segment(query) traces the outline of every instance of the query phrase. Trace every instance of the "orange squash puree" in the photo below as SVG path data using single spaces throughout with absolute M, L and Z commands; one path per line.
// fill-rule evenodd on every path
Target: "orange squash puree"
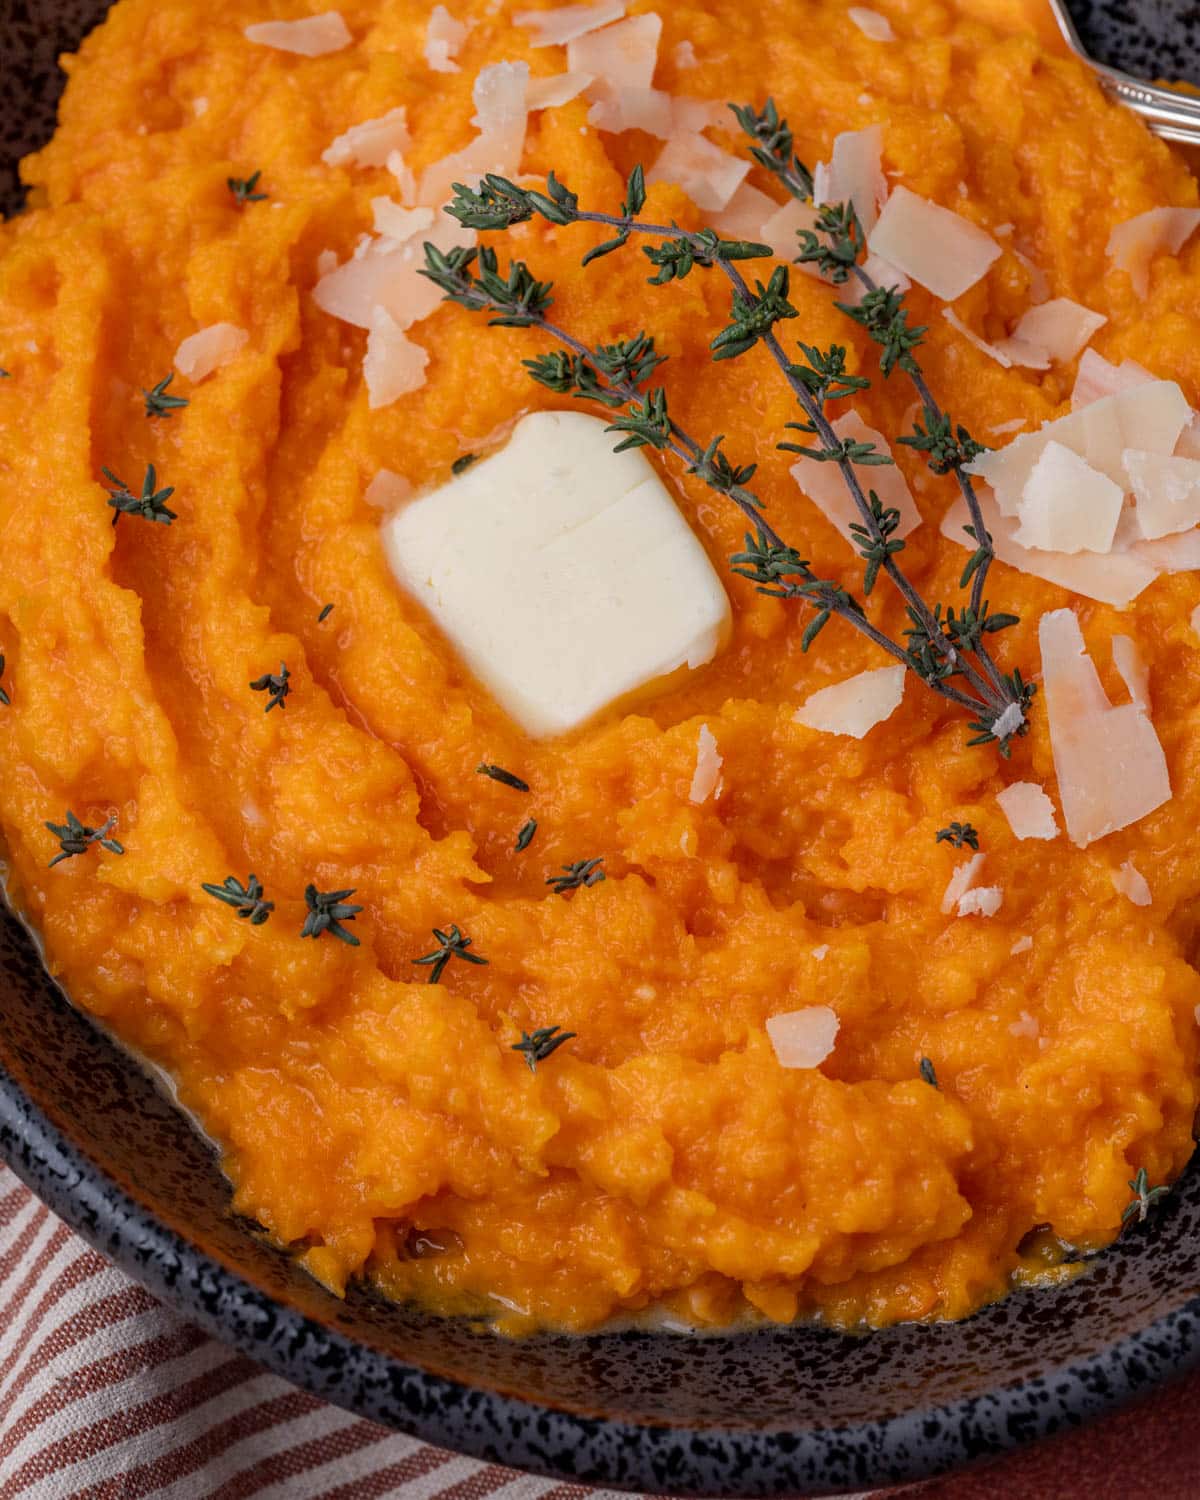
M 446 1310 L 507 1310 L 507 1326 L 581 1329 L 658 1304 L 703 1323 L 819 1316 L 841 1325 L 961 1316 L 1004 1289 L 1035 1225 L 1087 1246 L 1116 1235 L 1135 1171 L 1169 1182 L 1191 1154 L 1200 984 L 1191 964 L 1199 896 L 1200 674 L 1189 615 L 1200 599 L 1195 575 L 1163 577 L 1122 614 L 996 565 L 988 596 L 1023 622 L 997 640 L 1001 666 L 1036 673 L 1038 615 L 1073 602 L 1115 702 L 1107 639 L 1131 634 L 1150 663 L 1154 723 L 1169 760 L 1174 800 L 1092 848 L 1014 839 L 994 797 L 1015 779 L 1056 787 L 1042 705 L 1009 762 L 967 741 L 964 717 L 910 678 L 900 710 L 860 742 L 798 726 L 793 711 L 815 689 L 885 663 L 879 650 L 836 620 L 804 656 L 805 613 L 726 574 L 744 527 L 731 505 L 659 464 L 727 583 L 736 614 L 733 641 L 680 688 L 560 741 L 533 743 L 501 714 L 387 572 L 365 486 L 385 466 L 426 487 L 527 409 L 556 401 L 522 373 L 545 339 L 444 306 L 411 334 L 431 353 L 426 386 L 372 413 L 359 371 L 365 336 L 313 305 L 319 252 L 350 253 L 392 180 L 383 169 L 327 168 L 320 154 L 349 125 L 407 104 L 417 171 L 471 139 L 471 81 L 486 62 L 526 58 L 537 75 L 566 64 L 486 0 L 456 0 L 470 28 L 455 75 L 430 73 L 422 58 L 426 5 L 344 0 L 353 47 L 313 61 L 248 44 L 243 26 L 296 8 L 257 0 L 123 0 L 73 59 L 58 136 L 24 167 L 34 206 L 0 234 L 0 602 L 10 708 L 0 710 L 0 817 L 18 898 L 73 999 L 169 1072 L 223 1152 L 235 1204 L 336 1290 L 358 1273 Z M 693 97 L 780 102 L 805 160 L 827 159 L 834 134 L 880 121 L 890 178 L 1009 235 L 1065 295 L 1109 317 L 1093 345 L 1112 360 L 1132 356 L 1200 398 L 1200 249 L 1157 261 L 1145 305 L 1104 257 L 1111 226 L 1149 207 L 1198 202 L 1184 162 L 1103 97 L 1079 65 L 1039 49 L 1044 15 L 1001 4 L 882 0 L 898 41 L 871 42 L 830 2 L 664 4 L 658 85 Z M 796 408 L 763 350 L 714 368 L 706 351 L 729 306 L 719 275 L 652 289 L 636 248 L 579 271 L 589 229 L 516 228 L 511 245 L 556 286 L 556 317 L 594 343 L 650 328 L 671 357 L 662 374 L 680 423 L 750 462 L 774 523 L 822 575 L 858 587 L 862 567 L 792 481 L 774 444 Z M 986 442 L 995 424 L 1061 414 L 1075 370 L 1006 371 L 966 344 L 919 288 L 911 297 L 932 388 Z M 560 172 L 587 206 L 616 208 L 627 170 L 658 143 L 597 134 L 582 99 L 531 117 L 524 169 Z M 166 374 L 182 337 L 221 320 L 250 330 L 246 350 L 165 421 L 146 421 L 139 392 Z M 904 558 L 926 598 L 954 599 L 965 554 L 937 534 L 955 487 L 897 449 L 925 517 Z M 992 919 L 943 917 L 939 898 L 961 856 L 934 837 L 952 818 L 976 825 L 1004 905 Z M 838 1012 L 837 1046 L 819 1070 L 783 1070 L 763 1031 L 767 1017 L 814 1003 Z M 998 337 L 1029 305 L 1030 269 L 1010 249 L 957 306 L 962 318 Z M 789 341 L 842 342 L 871 374 L 877 362 L 823 285 L 795 274 Z M 173 526 L 110 520 L 100 466 L 138 486 L 147 462 L 175 489 Z M 300 939 L 307 883 L 357 890 L 359 947 Z M 94 850 L 47 870 L 67 807 L 93 825 L 115 811 L 123 857 Z M 198 888 L 253 869 L 277 909 L 254 928 Z M 452 963 L 437 987 L 412 962 L 456 922 L 490 964 Z M 907 426 L 912 390 L 897 377 L 858 403 L 868 422 L 893 436 Z M 703 723 L 723 756 L 723 794 L 695 807 L 688 798 Z M 532 1076 L 513 1043 L 546 1024 L 578 1033 Z M 563 863 L 600 855 L 608 880 L 563 898 L 544 883 Z M 246 684 L 285 660 L 292 674 L 286 710 L 270 713 Z M 462 1252 L 414 1259 L 405 1250 L 412 1227 L 460 1236 Z M 1115 891 L 1110 874 L 1132 858 L 1155 894 L 1143 910 Z M 881 582 L 870 615 L 894 637 L 905 625 L 897 595 Z M 236 207 L 225 181 L 259 169 L 268 201 Z M 701 222 L 680 191 L 657 187 L 652 216 Z M 530 782 L 525 795 L 475 773 L 494 761 Z M 700 66 L 678 73 L 673 49 L 688 37 Z M 523 854 L 513 840 L 531 815 L 539 832 Z

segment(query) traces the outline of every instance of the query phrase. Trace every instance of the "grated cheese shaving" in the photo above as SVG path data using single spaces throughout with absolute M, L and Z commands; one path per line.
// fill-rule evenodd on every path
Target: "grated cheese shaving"
M 1018 956 L 1026 952 L 1031 951 L 1034 945 L 1032 937 L 1028 935 L 1021 935 L 1014 943 L 1010 951 L 1010 956 Z
M 1149 684 L 1149 669 L 1134 639 L 1124 635 L 1113 635 L 1111 642 L 1113 663 L 1130 694 L 1131 701 L 1148 714 L 1150 707 Z
M 363 167 L 377 167 L 386 165 L 392 152 L 402 152 L 408 149 L 411 143 L 405 106 L 400 105 L 382 116 L 353 126 L 337 137 L 322 154 L 322 162 L 331 166 L 357 165 Z
M 599 0 L 594 4 L 580 4 L 538 11 L 528 11 L 517 14 L 513 18 L 516 25 L 532 31 L 531 45 L 538 48 L 554 45 L 564 45 L 625 16 L 625 0 Z
M 1003 901 L 1003 890 L 999 887 L 982 887 L 970 890 L 961 897 L 957 905 L 957 915 L 961 917 L 973 915 L 992 917 L 1000 908 Z
M 1152 381 L 1155 377 L 1139 363 L 1131 359 L 1124 359 L 1119 366 L 1112 364 L 1095 350 L 1087 348 L 1081 357 L 1071 398 L 1073 411 L 1135 385 Z
M 689 39 L 685 39 L 676 45 L 672 55 L 673 63 L 678 70 L 683 71 L 693 69 L 699 65 L 693 44 Z
M 847 15 L 851 22 L 867 37 L 872 40 L 885 42 L 895 40 L 895 34 L 887 17 L 872 9 L 864 7 L 853 6 L 848 8 Z
M 1185 242 L 1200 224 L 1200 209 L 1178 208 L 1155 208 L 1137 215 L 1113 228 L 1105 251 L 1116 268 L 1127 272 L 1136 293 L 1144 299 L 1149 292 L 1149 267 L 1154 258 L 1161 253 L 1177 254 Z
M 602 90 L 648 89 L 652 86 L 662 28 L 662 18 L 651 11 L 618 22 L 601 30 L 590 30 L 567 40 L 567 62 L 569 71 L 591 72 Z
M 955 910 L 963 896 L 972 888 L 986 861 L 986 853 L 978 852 L 956 867 L 947 885 L 942 898 L 941 909 L 943 915 L 948 915 Z
M 1020 840 L 1032 839 L 1049 840 L 1056 838 L 1059 832 L 1052 802 L 1041 786 L 1032 782 L 1014 782 L 997 794 L 997 802 L 1004 814 L 1014 835 Z
M 876 725 L 886 720 L 900 705 L 904 692 L 905 666 L 898 665 L 863 672 L 813 693 L 794 715 L 794 721 L 814 730 L 861 739 Z
M 249 335 L 246 330 L 228 322 L 220 322 L 201 329 L 181 341 L 174 355 L 174 364 L 179 373 L 194 383 L 198 383 L 233 359 L 247 343 Z
M 590 124 L 607 133 L 616 134 L 632 130 L 639 130 L 664 140 L 671 136 L 675 128 L 675 118 L 671 96 L 663 91 L 652 88 L 640 89 L 622 88 L 607 93 L 592 104 L 587 117 Z
M 370 410 L 374 410 L 389 405 L 401 396 L 417 389 L 424 384 L 429 355 L 423 347 L 410 340 L 395 318 L 383 306 L 376 306 L 372 312 L 363 364 L 363 372 L 368 392 Z
M 722 150 L 700 134 L 671 134 L 647 176 L 647 184 L 665 182 L 679 185 L 698 207 L 709 212 L 724 211 L 749 170 L 751 163 Z
M 861 524 L 862 518 L 835 465 L 803 457 L 791 466 L 790 473 L 803 492 L 814 502 L 829 522 L 857 549 L 860 544 L 849 529 L 852 524 Z M 894 534 L 897 539 L 904 539 L 921 524 L 921 516 L 902 470 L 895 463 L 876 467 L 872 473 L 870 487 L 874 489 L 885 508 L 896 508 L 899 512 L 899 523 Z M 883 434 L 867 425 L 855 410 L 846 412 L 831 425 L 839 439 L 872 443 L 879 453 L 892 457 L 892 452 Z
M 900 184 L 892 192 L 868 238 L 868 248 L 944 301 L 953 301 L 980 280 L 1001 253 L 1001 247 L 981 229 L 958 214 L 913 193 Z
M 1144 907 L 1152 905 L 1152 894 L 1146 880 L 1131 861 L 1125 861 L 1119 869 L 1111 872 L 1111 877 L 1114 888 L 1121 894 L 1125 895 L 1135 906 Z
M 405 476 L 385 468 L 378 471 L 366 488 L 363 498 L 368 505 L 378 509 L 389 511 L 397 508 L 413 495 L 413 486 Z
M 838 1015 L 829 1006 L 817 1005 L 767 1018 L 765 1027 L 780 1065 L 786 1068 L 809 1069 L 818 1067 L 833 1051 L 839 1027 Z
M 1051 361 L 1066 363 L 1075 358 L 1094 335 L 1108 321 L 1105 316 L 1091 311 L 1067 298 L 1056 298 L 1029 309 L 1018 322 L 1013 333 L 1013 337 L 1039 350 Z
M 704 803 L 714 792 L 718 783 L 723 759 L 718 750 L 716 741 L 707 724 L 702 724 L 699 730 L 698 737 L 696 763 L 689 791 L 689 801 L 696 805 Z
M 272 21 L 255 24 L 244 28 L 244 34 L 251 42 L 274 49 L 309 57 L 315 57 L 341 50 L 352 42 L 352 37 L 341 14 L 336 11 L 328 11 L 315 16 L 289 21 Z
M 1136 703 L 1112 707 L 1086 650 L 1076 615 L 1067 608 L 1046 613 L 1039 622 L 1045 703 L 1060 799 L 1068 835 L 1077 846 L 1084 847 L 1112 832 L 1136 823 L 1171 797 L 1166 759 L 1149 717 Z
M 1018 508 L 1020 527 L 1014 538 L 1019 545 L 1044 551 L 1110 553 L 1124 502 L 1123 488 L 1093 468 L 1075 452 L 1052 440 L 1045 445 L 1024 485 Z
M 438 3 L 432 10 L 426 32 L 424 55 L 430 69 L 437 72 L 452 73 L 462 71 L 454 59 L 469 29 L 467 25 L 456 20 L 443 4 Z
M 527 86 L 525 102 L 528 110 L 540 110 L 560 106 L 575 98 L 593 83 L 593 74 L 566 72 L 543 78 L 531 78 Z

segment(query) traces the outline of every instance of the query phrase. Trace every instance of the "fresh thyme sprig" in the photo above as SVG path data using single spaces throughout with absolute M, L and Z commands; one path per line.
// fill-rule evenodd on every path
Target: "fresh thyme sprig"
M 11 698 L 0 682 L 0 706 L 11 706 Z M 4 675 L 6 663 L 4 654 L 0 653 L 0 679 Z
M 520 792 L 529 792 L 530 788 L 528 783 L 513 773 L 493 763 L 482 762 L 475 768 L 477 773 Z
M 967 845 L 978 853 L 979 846 L 979 834 L 971 823 L 954 821 L 944 828 L 937 830 L 935 843 L 947 842 L 957 849 Z
M 264 712 L 268 713 L 275 708 L 286 709 L 286 700 L 291 690 L 290 681 L 290 673 L 285 662 L 281 662 L 278 674 L 266 673 L 250 682 L 249 686 L 252 691 L 265 692 L 269 695 Z
M 235 909 L 239 919 L 249 919 L 250 925 L 255 926 L 265 923 L 274 909 L 274 902 L 264 899 L 264 889 L 255 874 L 250 872 L 245 887 L 232 875 L 226 877 L 222 884 L 202 883 L 201 889 L 211 896 Z
M 546 877 L 545 884 L 552 886 L 556 894 L 562 894 L 575 889 L 592 886 L 606 879 L 606 873 L 601 867 L 603 863 L 603 856 L 563 865 L 564 874 Z
M 228 187 L 238 208 L 248 203 L 267 200 L 268 194 L 256 190 L 261 174 L 261 169 L 254 172 L 250 177 L 243 179 L 232 177 L 226 179 Z
M 474 941 L 459 930 L 458 925 L 452 925 L 446 930 L 433 929 L 433 934 L 438 946 L 433 952 L 413 960 L 414 965 L 430 966 L 429 984 L 439 984 L 443 971 L 454 957 L 475 965 L 487 965 L 489 961 L 480 955 L 468 951 Z
M 646 198 L 641 168 L 630 174 L 620 216 L 580 210 L 577 197 L 551 172 L 543 194 L 489 173 L 474 190 L 458 183 L 447 211 L 466 225 L 485 230 L 501 230 L 539 215 L 554 224 L 597 223 L 617 229 L 617 235 L 586 254 L 583 264 L 622 248 L 634 233 L 660 242 L 644 248 L 657 273 L 652 282 L 681 279 L 697 267 L 719 267 L 733 287 L 730 321 L 711 342 L 714 359 L 736 358 L 761 342 L 782 372 L 804 413 L 805 421 L 791 424 L 816 440 L 809 445 L 779 444 L 838 467 L 860 516 L 852 534 L 865 564 L 864 595 L 884 571 L 902 596 L 911 625 L 906 646 L 891 640 L 867 621 L 862 607 L 845 588 L 814 576 L 805 561 L 762 519 L 760 500 L 746 488 L 755 466 L 735 466 L 720 452 L 720 436 L 703 448 L 672 421 L 663 387 L 641 388 L 660 360 L 648 335 L 592 350 L 547 318 L 552 290 L 518 260 L 503 277 L 494 251 L 426 249 L 426 274 L 455 302 L 494 314 L 492 326 L 541 327 L 565 348 L 524 362 L 532 378 L 553 391 L 599 402 L 616 413 L 609 430 L 625 435 L 617 450 L 643 445 L 671 451 L 708 485 L 737 503 L 756 528 L 732 566 L 773 596 L 802 599 L 815 611 L 801 641 L 806 650 L 833 614 L 847 620 L 918 675 L 932 690 L 972 712 L 973 744 L 995 740 L 1006 755 L 1012 738 L 1027 731 L 1026 711 L 1034 690 L 1018 673 L 1001 674 L 982 639 L 1016 621 L 1016 616 L 988 616 L 982 585 L 991 545 L 973 499 L 980 555 L 963 581 L 973 581 L 969 611 L 927 605 L 895 560 L 904 543 L 894 536 L 899 517 L 861 485 L 856 469 L 894 462 L 869 444 L 840 440 L 826 413 L 826 404 L 864 387 L 863 377 L 847 376 L 843 349 L 817 350 L 801 343 L 799 363 L 788 358 L 775 329 L 799 314 L 789 301 L 788 268 L 779 266 L 752 290 L 734 262 L 767 255 L 769 247 L 637 220 Z M 923 330 L 910 329 L 895 293 L 865 297 L 860 321 L 883 348 L 885 374 L 898 364 L 921 382 L 927 425 L 913 440 L 929 444 L 930 460 L 971 488 L 961 466 L 978 447 L 946 426 L 910 353 Z M 866 245 L 851 206 L 822 212 L 828 239 L 812 256 L 846 280 Z M 772 105 L 762 114 L 746 113 L 750 133 L 794 191 L 804 186 L 785 126 Z
M 167 389 L 175 376 L 172 371 L 149 389 L 142 388 L 146 418 L 168 418 L 173 410 L 185 408 L 189 403 L 188 398 L 168 394 Z
M 174 492 L 173 486 L 158 489 L 155 465 L 149 464 L 146 469 L 141 494 L 136 496 L 110 468 L 103 467 L 101 471 L 112 487 L 109 491 L 108 503 L 114 510 L 112 523 L 115 527 L 122 514 L 137 516 L 148 521 L 170 525 L 177 517 L 176 513 L 168 508 L 166 502 Z
M 353 921 L 364 908 L 360 905 L 346 905 L 346 898 L 356 893 L 353 888 L 323 893 L 310 883 L 305 889 L 305 898 L 308 910 L 301 932 L 301 937 L 319 938 L 323 933 L 328 932 L 349 946 L 360 946 L 359 939 L 341 924 L 346 921 Z
M 514 852 L 522 852 L 527 849 L 536 833 L 538 825 L 536 820 L 531 818 L 524 823 L 518 833 L 514 848 Z
M 1129 1180 L 1128 1185 L 1134 1194 L 1134 1198 L 1123 1211 L 1121 1223 L 1125 1225 L 1135 1219 L 1140 1223 L 1145 1221 L 1150 1210 L 1158 1200 L 1169 1194 L 1169 1188 L 1164 1185 L 1150 1188 L 1147 1170 L 1143 1167 L 1138 1169 L 1134 1179 Z
M 114 854 L 123 855 L 125 851 L 121 843 L 108 835 L 117 822 L 116 815 L 110 816 L 102 826 L 96 828 L 83 824 L 72 811 L 68 809 L 65 823 L 60 825 L 47 821 L 44 826 L 59 840 L 60 852 L 48 862 L 48 869 L 67 859 L 81 855 L 94 843 Z
M 576 1037 L 575 1033 L 563 1031 L 559 1025 L 534 1029 L 533 1033 L 526 1033 L 523 1029 L 520 1042 L 512 1046 L 511 1050 L 523 1053 L 527 1064 L 531 1073 L 536 1073 L 537 1063 L 547 1060 L 561 1045 Z

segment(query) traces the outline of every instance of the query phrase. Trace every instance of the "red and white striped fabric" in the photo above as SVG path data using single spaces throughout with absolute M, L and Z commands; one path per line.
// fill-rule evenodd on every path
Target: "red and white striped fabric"
M 378 1500 L 623 1500 L 616 1492 L 542 1480 L 449 1453 L 366 1422 L 291 1386 L 182 1321 L 87 1247 L 0 1166 L 0 1500 Z M 1194 1377 L 1082 1434 L 1014 1456 L 991 1468 L 890 1493 L 925 1500 L 1194 1500 L 1200 1497 L 1200 1445 L 1193 1413 L 1200 1398 L 1200 1378 Z

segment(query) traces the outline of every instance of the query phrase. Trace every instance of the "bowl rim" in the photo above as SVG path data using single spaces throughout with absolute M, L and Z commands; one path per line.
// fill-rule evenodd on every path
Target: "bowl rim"
M 548 1478 L 665 1495 L 750 1496 L 833 1494 L 925 1479 L 1082 1425 L 1200 1365 L 1200 1295 L 1083 1360 L 954 1402 L 910 1409 L 893 1417 L 800 1431 L 655 1425 L 558 1409 L 486 1387 L 473 1387 L 396 1359 L 307 1316 L 216 1260 L 156 1218 L 59 1129 L 0 1064 L 0 1159 L 70 1228 L 174 1311 L 274 1374 L 357 1415 L 437 1446 Z M 1054 1402 L 1031 1399 L 1038 1389 L 1067 1382 L 1071 1394 Z

